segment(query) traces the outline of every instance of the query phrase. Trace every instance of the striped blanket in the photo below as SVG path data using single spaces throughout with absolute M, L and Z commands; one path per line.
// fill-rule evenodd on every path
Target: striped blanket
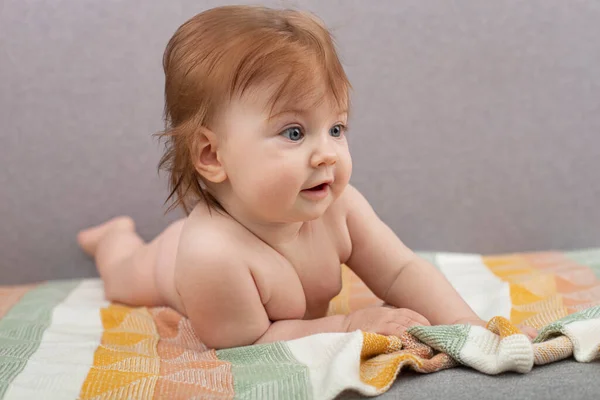
M 535 366 L 573 357 L 582 363 L 600 358 L 600 248 L 585 251 L 533 253 L 495 256 L 431 253 L 423 254 L 439 268 L 482 318 L 489 320 L 488 328 L 463 326 L 414 327 L 401 337 L 388 337 L 362 332 L 320 334 L 292 341 L 215 351 L 208 348 L 196 339 L 188 320 L 169 308 L 131 308 L 104 301 L 101 281 L 96 279 L 48 282 L 36 285 L 0 288 L 0 399 L 107 399 L 112 398 L 145 399 L 236 398 L 245 399 L 294 398 L 332 399 L 345 390 L 354 390 L 369 396 L 386 391 L 404 367 L 423 373 L 430 373 L 462 364 L 488 374 L 510 371 L 525 373 Z M 343 290 L 331 303 L 330 313 L 347 313 L 355 309 L 381 304 L 350 270 L 342 268 Z M 515 326 L 524 323 L 540 329 L 540 336 L 532 344 Z

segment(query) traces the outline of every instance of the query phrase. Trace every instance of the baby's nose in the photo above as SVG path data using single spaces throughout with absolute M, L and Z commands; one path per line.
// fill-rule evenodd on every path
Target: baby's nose
M 334 165 L 337 161 L 338 157 L 336 152 L 332 149 L 322 149 L 324 150 L 317 151 L 312 155 L 311 159 L 311 163 L 313 167 L 327 166 Z

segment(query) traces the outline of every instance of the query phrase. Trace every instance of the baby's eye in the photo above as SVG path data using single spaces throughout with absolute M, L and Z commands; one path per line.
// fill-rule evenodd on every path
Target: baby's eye
M 346 129 L 344 125 L 340 124 L 337 124 L 330 128 L 329 132 L 332 137 L 340 137 Z
M 281 131 L 281 135 L 292 141 L 297 141 L 301 140 L 304 136 L 304 132 L 303 134 L 301 127 L 292 127 L 285 129 L 282 133 Z

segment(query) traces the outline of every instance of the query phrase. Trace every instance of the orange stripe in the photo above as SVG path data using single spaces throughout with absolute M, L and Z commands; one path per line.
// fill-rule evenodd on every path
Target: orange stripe
M 539 328 L 576 311 L 584 305 L 593 304 L 598 298 L 597 291 L 600 283 L 589 267 L 580 265 L 565 257 L 564 253 L 556 252 L 542 252 L 538 253 L 529 253 L 483 257 L 483 261 L 496 276 L 509 284 L 512 304 L 511 319 L 512 324 L 524 324 Z
M 361 354 L 360 371 L 360 381 L 375 387 L 378 393 L 382 393 L 393 383 L 403 367 L 407 366 L 421 373 L 430 373 L 457 366 L 459 364 L 445 353 L 434 354 L 431 348 L 418 341 L 408 334 L 403 335 L 399 338 L 390 336 L 388 337 L 372 333 L 363 332 L 363 346 Z
M 160 375 L 156 385 L 155 398 L 173 399 L 206 398 L 233 399 L 234 395 L 233 377 L 230 363 L 218 359 L 214 350 L 209 349 L 197 339 L 188 319 L 169 308 L 157 308 L 150 311 L 160 336 L 157 349 L 161 360 L 160 367 Z

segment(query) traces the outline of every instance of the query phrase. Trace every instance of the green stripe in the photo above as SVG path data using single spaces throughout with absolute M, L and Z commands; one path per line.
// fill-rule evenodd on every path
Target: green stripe
M 564 255 L 571 259 L 579 264 L 587 266 L 593 271 L 598 279 L 600 279 L 600 249 L 589 249 L 585 250 L 565 252 Z
M 470 325 L 451 325 L 429 326 L 414 326 L 408 329 L 407 332 L 436 350 L 446 353 L 455 359 L 455 360 L 464 364 L 460 356 L 460 353 L 467 339 L 470 328 Z
M 0 399 L 4 397 L 5 392 L 13 380 L 24 368 L 29 358 L 38 348 L 44 332 L 50 324 L 54 307 L 62 302 L 74 288 L 78 285 L 80 281 L 55 281 L 41 285 L 25 294 L 9 311 L 0 321 Z
M 600 306 L 595 306 L 567 316 L 550 324 L 543 328 L 533 343 L 538 343 L 543 342 L 552 337 L 565 333 L 565 326 L 573 322 L 594 319 L 600 319 Z
M 312 393 L 308 367 L 297 360 L 283 342 L 276 343 L 266 344 L 227 349 L 217 351 L 218 358 L 231 363 L 234 383 L 235 399 L 312 399 Z

